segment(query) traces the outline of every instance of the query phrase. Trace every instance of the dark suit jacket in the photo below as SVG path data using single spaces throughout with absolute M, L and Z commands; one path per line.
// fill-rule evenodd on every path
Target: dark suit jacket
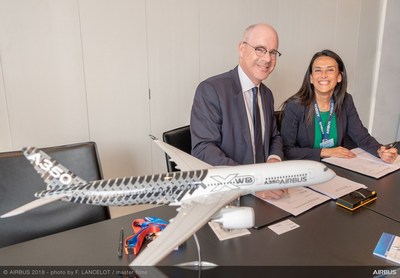
M 249 164 L 253 164 L 253 154 L 250 133 L 244 100 L 238 73 L 238 66 L 230 71 L 210 78 L 200 83 L 196 91 L 192 108 L 190 125 L 192 140 L 192 154 L 196 157 L 212 165 L 228 165 Z M 260 84 L 260 94 L 262 98 L 265 121 L 264 148 L 266 158 L 272 154 L 277 155 L 283 159 L 282 143 L 281 138 L 277 129 L 274 114 L 274 100 L 271 92 L 264 84 Z
M 315 127 L 313 120 L 310 126 L 306 120 L 308 108 L 299 104 L 289 101 L 286 106 L 281 125 L 281 134 L 284 146 L 285 159 L 309 159 L 319 161 L 321 148 L 313 148 L 314 143 Z M 340 115 L 336 115 L 337 119 L 337 125 L 338 145 L 343 146 L 346 135 L 359 147 L 372 154 L 378 156 L 377 151 L 381 145 L 369 134 L 367 129 L 363 125 L 359 117 L 351 95 L 347 93 L 346 94 Z

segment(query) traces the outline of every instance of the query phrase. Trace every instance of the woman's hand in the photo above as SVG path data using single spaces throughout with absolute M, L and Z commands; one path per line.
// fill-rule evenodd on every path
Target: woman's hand
M 321 151 L 321 157 L 323 158 L 330 157 L 349 158 L 353 158 L 357 156 L 352 152 L 346 148 L 339 146 L 340 147 L 330 148 L 322 148 Z
M 387 148 L 385 146 L 381 146 L 378 150 L 378 154 L 379 156 L 384 162 L 389 163 L 393 163 L 396 159 L 398 155 L 398 151 L 395 147 Z

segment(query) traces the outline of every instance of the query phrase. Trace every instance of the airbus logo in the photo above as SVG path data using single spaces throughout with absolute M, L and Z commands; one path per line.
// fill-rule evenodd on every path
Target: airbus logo
M 373 271 L 373 275 L 397 275 L 397 273 L 396 269 L 386 269 L 382 270 L 382 269 L 380 270 L 375 270 Z
M 265 179 L 265 183 L 263 184 L 282 184 L 287 183 L 285 184 L 302 183 L 306 183 L 308 180 L 307 176 L 305 175 L 297 177 L 269 177 Z

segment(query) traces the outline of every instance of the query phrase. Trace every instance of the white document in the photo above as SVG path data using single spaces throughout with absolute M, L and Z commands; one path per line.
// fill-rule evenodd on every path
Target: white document
M 213 222 L 212 221 L 208 222 L 209 225 L 216 235 L 220 241 L 233 238 L 251 234 L 249 230 L 247 229 L 240 229 L 226 230 L 222 229 L 219 223 Z
M 310 209 L 315 206 L 320 204 L 330 199 L 329 197 L 321 194 L 308 188 L 304 187 L 298 187 L 294 188 L 289 188 L 287 196 L 282 197 L 281 199 L 275 200 L 271 200 L 261 199 L 276 206 L 290 213 L 295 216 L 296 216 Z
M 350 158 L 350 159 L 331 157 L 322 159 L 322 161 L 360 173 L 369 176 L 376 178 L 379 178 L 385 175 L 400 169 L 400 156 L 396 159 L 395 163 L 391 164 L 385 163 L 380 159 L 359 148 L 354 149 L 350 150 L 357 155 L 355 158 Z
M 329 181 L 324 183 L 311 186 L 309 186 L 309 188 L 316 191 L 328 196 L 333 199 L 337 199 L 345 195 L 357 190 L 361 188 L 367 188 L 365 185 L 355 182 L 339 176 L 335 177 Z
M 279 235 L 300 227 L 299 225 L 288 219 L 278 223 L 268 226 L 268 228 L 275 232 L 275 233 Z

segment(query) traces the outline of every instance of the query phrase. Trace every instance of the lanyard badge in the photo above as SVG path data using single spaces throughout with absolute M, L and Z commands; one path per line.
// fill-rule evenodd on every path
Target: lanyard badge
M 134 233 L 133 235 L 126 238 L 124 242 L 125 252 L 127 254 L 132 254 L 137 255 L 140 250 L 142 245 L 145 240 L 151 241 L 155 239 L 158 233 L 164 229 L 168 224 L 168 222 L 156 217 L 146 217 L 142 218 L 133 220 L 132 226 Z
M 320 112 L 317 102 L 315 100 L 314 106 L 317 119 L 320 129 L 322 137 L 322 142 L 320 143 L 320 147 L 323 148 L 327 148 L 332 147 L 334 146 L 334 142 L 333 138 L 329 139 L 330 130 L 331 126 L 332 119 L 334 112 L 334 103 L 333 99 L 331 99 L 330 104 L 330 110 L 326 128 L 325 132 L 324 129 Z

